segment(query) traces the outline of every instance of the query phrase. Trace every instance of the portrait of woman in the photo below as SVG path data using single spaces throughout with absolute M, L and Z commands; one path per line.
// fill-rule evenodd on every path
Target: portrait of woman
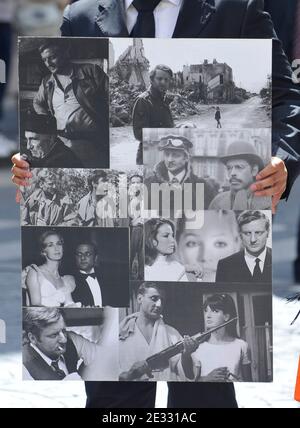
M 40 265 L 34 264 L 26 267 L 23 272 L 23 280 L 27 295 L 26 302 L 27 306 L 40 306 L 53 307 L 74 306 L 78 307 L 81 304 L 75 304 L 70 294 L 74 291 L 76 285 L 73 276 L 69 275 L 61 276 L 60 271 L 60 267 L 64 254 L 64 241 L 62 236 L 58 232 L 51 230 L 42 233 L 39 238 L 40 254 L 44 262 Z
M 157 219 L 151 219 L 145 222 L 145 281 L 188 281 L 184 265 L 177 261 L 175 254 L 176 254 L 175 225 L 171 220 L 155 218 Z
M 239 338 L 237 331 L 237 319 L 226 326 L 212 333 L 206 341 L 200 344 L 198 348 L 191 356 L 193 363 L 194 380 L 201 382 L 225 382 L 238 381 L 251 382 L 252 380 L 250 351 L 247 342 Z M 236 304 L 230 294 L 215 294 L 207 297 L 203 305 L 205 329 L 207 331 L 211 330 L 233 319 L 237 318 Z
M 201 281 L 206 282 L 215 282 L 217 266 L 219 260 L 229 256 L 239 251 L 241 246 L 236 219 L 234 213 L 230 211 L 205 211 L 203 228 L 195 230 L 183 229 L 178 238 L 179 261 L 185 266 L 189 280 L 193 282 Z

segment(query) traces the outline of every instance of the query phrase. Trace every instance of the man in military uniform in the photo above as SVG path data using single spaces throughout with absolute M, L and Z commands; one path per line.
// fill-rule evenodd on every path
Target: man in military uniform
M 230 190 L 219 194 L 214 198 L 209 207 L 210 210 L 220 209 L 233 210 L 267 210 L 271 209 L 271 198 L 267 197 L 261 197 L 255 196 L 251 187 L 256 181 L 256 177 L 260 171 L 264 169 L 264 163 L 261 157 L 256 152 L 254 148 L 250 143 L 237 141 L 229 145 L 226 155 L 220 158 L 227 170 L 228 178 L 230 185 Z
M 28 197 L 24 203 L 22 211 L 22 225 L 49 226 L 70 226 L 75 225 L 75 213 L 72 209 L 72 205 L 70 200 L 67 196 L 63 197 L 59 193 L 56 186 L 56 179 L 55 175 L 43 169 L 38 175 L 38 188 Z
M 140 143 L 137 155 L 137 164 L 139 165 L 143 164 L 142 142 L 143 138 L 143 128 L 174 128 L 174 123 L 166 94 L 173 76 L 172 70 L 168 67 L 164 65 L 157 65 L 150 74 L 151 86 L 137 98 L 133 110 L 133 129 L 135 137 Z

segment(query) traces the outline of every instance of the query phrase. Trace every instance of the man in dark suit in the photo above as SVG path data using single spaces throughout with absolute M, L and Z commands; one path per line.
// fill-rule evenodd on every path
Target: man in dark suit
M 275 30 L 282 43 L 285 52 L 291 64 L 295 60 L 300 58 L 300 4 L 299 0 L 289 0 L 288 2 L 284 2 L 281 0 L 265 0 L 265 10 L 270 13 L 274 24 Z M 294 263 L 294 277 L 296 282 L 300 283 L 300 220 L 299 218 L 298 232 L 297 257 Z
M 271 15 L 275 30 L 279 39 L 281 40 L 284 50 L 291 63 L 296 58 L 295 51 L 296 46 L 295 45 L 297 26 L 299 26 L 300 22 L 297 22 L 297 6 L 300 0 L 289 0 L 285 2 L 281 0 L 265 0 L 265 4 L 264 9 Z
M 77 270 L 74 275 L 76 287 L 72 294 L 72 297 L 75 302 L 80 302 L 83 306 L 100 307 L 108 306 L 119 307 L 128 306 L 129 302 L 129 298 L 124 293 L 118 293 L 118 289 L 116 287 L 116 280 L 118 285 L 119 280 L 116 276 L 116 266 L 105 266 L 104 264 L 100 264 L 97 246 L 92 242 L 85 242 L 81 241 L 76 247 L 75 252 L 75 259 Z
M 217 268 L 216 278 L 216 282 L 265 283 L 271 283 L 272 279 L 272 250 L 266 246 L 270 230 L 270 221 L 262 211 L 244 211 L 238 218 L 238 225 L 241 239 L 244 249 L 241 251 L 219 261 Z
M 25 341 L 22 352 L 23 356 L 23 379 L 30 380 L 61 380 L 66 379 L 70 376 L 74 378 L 74 374 L 80 374 L 81 370 L 84 366 L 92 363 L 94 359 L 97 345 L 79 335 L 74 332 L 66 332 L 66 323 L 60 309 L 56 308 L 24 308 L 23 313 L 23 328 L 25 333 L 24 338 Z M 78 367 L 82 359 L 83 364 Z M 76 379 L 82 379 L 77 375 Z
M 273 25 L 269 15 L 263 13 L 263 0 L 257 0 L 162 0 L 160 3 L 146 0 L 153 5 L 153 14 L 141 10 L 146 1 L 94 0 L 80 0 L 66 9 L 62 28 L 62 36 L 103 37 L 128 37 L 133 32 L 137 37 L 194 38 L 274 38 L 273 81 L 273 121 L 274 125 L 273 140 L 273 156 L 272 163 L 260 173 L 257 184 L 253 188 L 257 195 L 266 196 L 273 196 L 273 211 L 281 198 L 287 197 L 296 178 L 300 173 L 299 156 L 300 150 L 298 141 L 299 135 L 299 110 L 300 93 L 292 82 L 290 65 L 282 52 L 280 43 L 274 34 Z M 101 407 L 105 408 L 120 407 L 154 407 L 156 387 L 155 383 L 114 383 L 88 382 L 86 386 L 87 394 L 87 407 Z M 168 407 L 178 408 L 207 407 L 237 407 L 233 384 L 169 383 L 169 394 Z M 25 178 L 28 177 L 27 165 L 16 155 L 12 159 L 15 166 L 13 170 L 13 182 L 18 185 L 26 184 Z M 136 31 L 144 21 L 145 12 L 149 16 L 144 30 Z

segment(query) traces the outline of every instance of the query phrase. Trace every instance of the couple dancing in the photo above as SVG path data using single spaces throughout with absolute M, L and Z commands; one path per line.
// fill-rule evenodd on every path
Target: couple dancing
M 64 240 L 61 234 L 52 230 L 48 230 L 40 235 L 39 239 L 40 249 L 40 254 L 43 259 L 43 263 L 39 265 L 32 264 L 23 270 L 23 291 L 25 295 L 24 302 L 26 306 L 64 307 L 103 306 L 101 290 L 100 285 L 95 270 L 97 255 L 96 250 L 91 243 L 81 243 L 76 247 L 75 256 L 76 268 L 79 270 L 73 275 L 61 275 L 60 268 L 64 255 Z M 80 283 L 79 278 L 84 275 L 87 277 L 85 290 L 80 294 Z

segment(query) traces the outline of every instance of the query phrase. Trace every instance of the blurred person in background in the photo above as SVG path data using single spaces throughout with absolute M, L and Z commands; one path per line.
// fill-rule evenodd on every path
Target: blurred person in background
M 286 3 L 281 0 L 265 0 L 265 10 L 271 15 L 277 34 L 283 45 L 283 48 L 291 64 L 296 59 L 300 60 L 300 0 L 288 0 Z M 297 283 L 300 283 L 300 220 L 299 218 L 298 234 L 297 257 L 294 263 L 294 278 Z
M 62 20 L 62 12 L 69 2 L 68 0 L 19 0 L 19 5 L 16 16 L 16 23 L 19 36 L 59 36 L 60 32 L 59 30 Z
M 12 48 L 13 24 L 17 4 L 17 0 L 0 0 L 0 60 L 2 60 L 0 74 L 0 158 L 8 157 L 17 147 L 17 143 L 6 136 L 3 131 L 4 119 L 4 100 L 10 71 Z M 4 67 L 4 70 L 1 68 Z

